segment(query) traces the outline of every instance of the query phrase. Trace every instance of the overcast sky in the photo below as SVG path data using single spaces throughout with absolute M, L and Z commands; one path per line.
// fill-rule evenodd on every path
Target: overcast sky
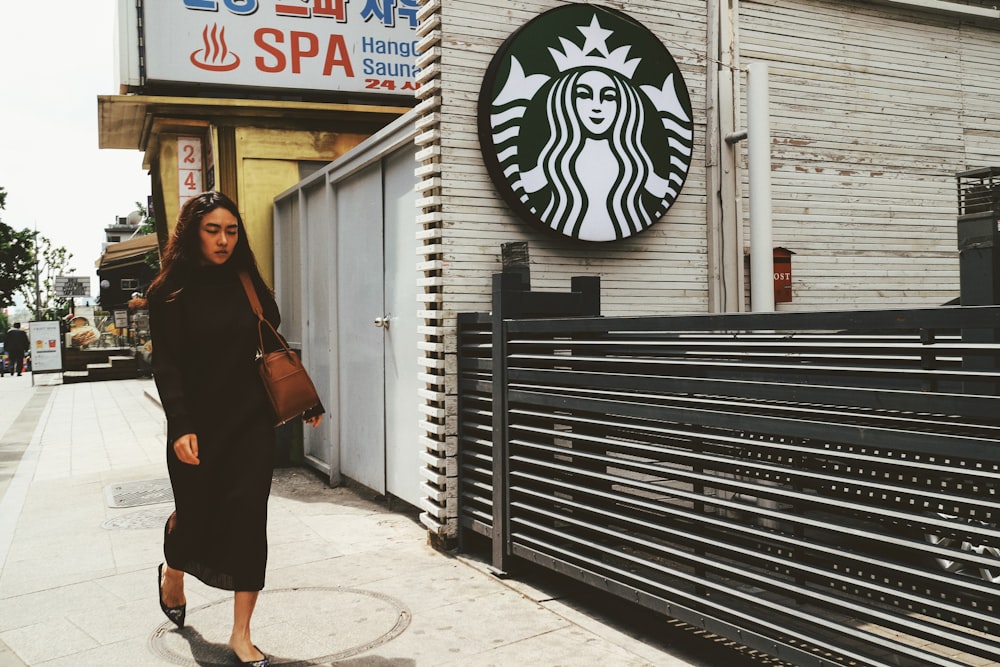
M 0 212 L 0 220 L 15 228 L 36 228 L 56 245 L 64 246 L 74 255 L 71 264 L 79 275 L 91 276 L 92 289 L 97 292 L 95 264 L 100 255 L 104 227 L 135 209 L 135 201 L 145 202 L 150 190 L 148 175 L 142 170 L 142 154 L 137 150 L 102 150 L 98 148 L 97 95 L 118 94 L 115 66 L 115 0 L 47 0 L 43 2 L 0 0 L 0 62 L 3 68 L 0 87 L 0 186 L 7 190 L 6 209 Z

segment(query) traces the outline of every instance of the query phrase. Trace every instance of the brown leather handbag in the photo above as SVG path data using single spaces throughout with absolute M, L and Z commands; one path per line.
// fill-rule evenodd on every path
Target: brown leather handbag
M 263 315 L 262 308 L 251 279 L 247 273 L 241 271 L 240 278 L 251 306 L 258 319 L 259 348 L 256 361 L 259 373 L 272 406 L 278 426 L 298 417 L 319 415 L 324 411 L 319 397 L 314 385 L 296 353 L 289 348 L 286 341 Z M 265 325 L 269 328 L 280 345 L 280 349 L 269 352 L 265 351 L 263 331 Z

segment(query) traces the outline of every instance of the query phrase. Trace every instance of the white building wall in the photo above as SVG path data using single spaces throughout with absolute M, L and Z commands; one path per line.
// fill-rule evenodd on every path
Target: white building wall
M 454 313 L 490 310 L 490 275 L 500 270 L 500 245 L 508 241 L 529 241 L 533 289 L 567 290 L 571 275 L 600 275 L 603 312 L 608 315 L 704 312 L 717 307 L 710 296 L 721 272 L 710 270 L 708 257 L 723 244 L 748 242 L 744 144 L 736 144 L 734 165 L 727 167 L 723 136 L 708 136 L 709 127 L 724 135 L 727 112 L 736 114 L 736 130 L 745 128 L 745 65 L 760 60 L 770 67 L 774 244 L 793 250 L 793 304 L 778 304 L 779 311 L 934 306 L 958 296 L 955 172 L 1000 163 L 1000 111 L 997 107 L 1000 24 L 973 21 L 950 13 L 931 13 L 894 3 L 835 0 L 667 0 L 612 3 L 648 27 L 666 45 L 684 73 L 694 109 L 695 154 L 684 190 L 664 219 L 645 232 L 613 244 L 571 244 L 517 220 L 497 194 L 482 162 L 476 130 L 477 97 L 489 62 L 504 40 L 534 16 L 564 3 L 532 0 L 510 3 L 428 0 L 421 9 L 422 77 L 418 149 L 422 180 L 419 219 L 422 335 L 421 378 L 425 385 L 421 445 L 426 463 L 424 521 L 432 533 L 446 538 L 455 534 L 455 454 Z M 711 205 L 729 177 L 738 203 L 721 210 L 744 222 L 723 239 Z M 722 175 L 713 179 L 707 165 L 721 164 Z M 721 145 L 719 156 L 706 152 L 706 145 Z M 707 15 L 714 6 L 721 6 L 719 17 Z M 737 108 L 724 108 L 731 95 Z
M 966 44 L 970 37 L 994 46 L 993 63 L 997 63 L 998 32 L 968 25 L 954 16 L 913 12 L 895 6 L 827 0 L 743 0 L 740 4 L 740 62 L 764 61 L 770 64 L 774 243 L 796 252 L 793 258 L 793 303 L 780 308 L 798 310 L 923 306 L 940 305 L 958 296 L 958 267 L 955 230 L 956 206 L 955 172 L 984 165 L 990 151 L 969 146 L 970 105 L 982 106 L 981 97 L 966 92 Z
M 454 534 L 453 454 L 455 449 L 454 318 L 457 312 L 490 310 L 490 276 L 501 270 L 501 244 L 513 241 L 529 242 L 533 289 L 567 290 L 572 275 L 601 276 L 603 312 L 610 314 L 706 311 L 708 303 L 705 214 L 704 132 L 706 15 L 703 0 L 687 0 L 626 6 L 623 10 L 644 24 L 666 44 L 685 76 L 695 114 L 695 153 L 684 189 L 664 219 L 643 233 L 619 243 L 568 244 L 565 240 L 533 228 L 515 217 L 494 189 L 479 150 L 476 121 L 478 94 L 490 61 L 504 40 L 522 24 L 562 3 L 535 1 L 511 3 L 441 1 L 424 4 L 420 33 L 425 39 L 423 88 L 418 94 L 424 101 L 425 133 L 416 140 L 425 178 L 419 234 L 424 234 L 424 314 L 427 353 L 422 362 L 427 391 L 432 394 L 426 409 L 424 446 L 430 472 L 439 482 L 427 481 L 424 521 L 433 532 L 446 536 Z
M 992 26 L 982 25 L 965 25 L 961 33 L 961 73 L 963 89 L 963 121 L 965 164 L 969 168 L 1000 165 L 1000 78 L 997 74 L 1000 67 L 1000 20 Z M 986 6 L 995 6 L 992 2 Z

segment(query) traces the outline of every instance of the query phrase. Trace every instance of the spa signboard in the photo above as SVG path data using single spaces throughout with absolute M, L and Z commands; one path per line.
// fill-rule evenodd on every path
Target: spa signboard
M 143 39 L 133 41 L 135 50 L 141 45 L 140 69 L 126 73 L 127 82 L 140 88 L 149 85 L 197 85 L 259 89 L 293 89 L 302 91 L 367 93 L 413 96 L 417 85 L 416 40 L 418 0 L 160 0 L 143 2 L 136 13 L 135 1 L 121 0 L 120 12 L 126 12 Z
M 480 92 L 478 116 L 480 142 L 486 166 L 499 193 L 521 217 L 568 238 L 597 242 L 622 240 L 643 231 L 659 220 L 676 200 L 689 172 L 693 142 L 692 106 L 684 79 L 669 51 L 649 30 L 622 12 L 596 5 L 568 4 L 539 15 L 508 38 L 492 60 Z

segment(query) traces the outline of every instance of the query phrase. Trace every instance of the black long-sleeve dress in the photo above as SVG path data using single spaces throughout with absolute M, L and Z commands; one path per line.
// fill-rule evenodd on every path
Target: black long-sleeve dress
M 274 442 L 273 414 L 254 363 L 258 345 L 257 322 L 236 271 L 226 265 L 202 267 L 196 270 L 180 293 L 170 298 L 152 299 L 149 305 L 154 377 L 167 420 L 167 463 L 175 500 L 175 513 L 165 526 L 164 551 L 168 566 L 191 574 L 212 587 L 236 591 L 262 590 L 267 556 L 267 505 L 273 470 Z M 196 467 L 178 461 L 171 443 L 188 432 L 197 434 L 200 464 Z M 277 327 L 280 320 L 276 303 L 262 284 L 257 290 L 266 318 Z

